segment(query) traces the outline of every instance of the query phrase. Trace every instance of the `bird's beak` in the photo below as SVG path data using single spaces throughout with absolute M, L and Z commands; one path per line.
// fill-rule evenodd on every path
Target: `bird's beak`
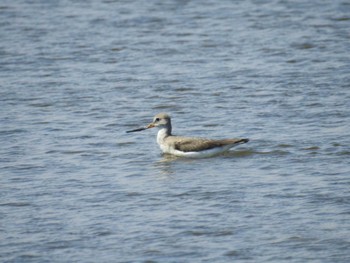
M 146 128 L 147 129 L 157 127 L 153 124 L 155 123 L 151 123 L 147 125 Z
M 142 131 L 147 129 L 156 127 L 154 123 L 151 123 L 145 127 L 143 127 L 127 131 L 126 132 L 126 133 L 130 133 L 135 132 Z

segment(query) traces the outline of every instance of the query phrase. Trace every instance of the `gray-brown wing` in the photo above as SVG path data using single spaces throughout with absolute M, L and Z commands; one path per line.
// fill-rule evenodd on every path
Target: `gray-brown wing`
M 214 140 L 199 138 L 192 138 L 177 137 L 173 138 L 173 144 L 175 149 L 185 152 L 198 151 L 208 150 L 217 147 L 219 147 L 232 144 L 232 145 L 242 143 L 244 143 L 248 141 L 248 139 L 232 139 Z

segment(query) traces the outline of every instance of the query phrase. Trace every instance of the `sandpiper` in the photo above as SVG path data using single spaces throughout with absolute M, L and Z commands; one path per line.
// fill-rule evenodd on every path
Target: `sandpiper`
M 177 156 L 192 157 L 208 157 L 216 155 L 227 151 L 231 148 L 235 146 L 240 144 L 247 143 L 250 139 L 224 139 L 218 140 L 194 137 L 188 137 L 176 136 L 172 135 L 172 130 L 171 119 L 169 115 L 165 113 L 159 113 L 153 118 L 153 122 L 145 127 L 140 128 L 128 131 L 126 132 L 133 132 L 140 131 L 151 128 L 158 127 L 159 129 L 157 136 L 157 142 L 163 152 Z

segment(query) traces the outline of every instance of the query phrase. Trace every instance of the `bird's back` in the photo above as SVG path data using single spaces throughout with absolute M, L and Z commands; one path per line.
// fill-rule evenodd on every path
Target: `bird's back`
M 234 146 L 234 145 L 248 142 L 248 139 L 222 139 L 216 140 L 203 138 L 191 137 L 170 136 L 165 139 L 167 144 L 171 145 L 174 149 L 184 152 L 191 152 L 202 151 L 212 149 L 217 147 L 221 147 L 230 145 Z

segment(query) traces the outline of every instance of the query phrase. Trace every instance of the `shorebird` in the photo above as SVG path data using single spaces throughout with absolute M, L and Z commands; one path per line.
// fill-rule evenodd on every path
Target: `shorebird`
M 197 137 L 188 137 L 176 136 L 172 135 L 172 130 L 171 119 L 169 115 L 165 113 L 159 113 L 153 118 L 153 122 L 145 127 L 127 131 L 127 133 L 140 131 L 156 127 L 159 129 L 157 136 L 157 141 L 163 153 L 171 154 L 176 156 L 193 157 L 208 157 L 216 155 L 227 151 L 231 148 L 235 146 L 240 144 L 247 143 L 250 139 L 221 139 L 217 140 Z

